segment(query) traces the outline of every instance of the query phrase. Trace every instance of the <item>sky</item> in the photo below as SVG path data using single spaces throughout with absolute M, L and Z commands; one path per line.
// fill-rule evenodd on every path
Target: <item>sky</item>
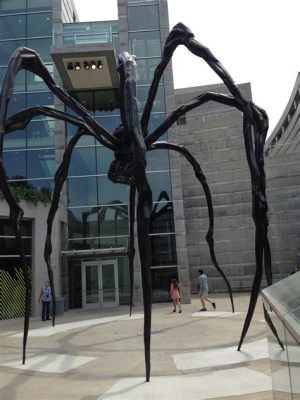
M 300 33 L 299 26 L 300 0 L 172 0 L 168 0 L 170 30 L 177 22 L 182 22 L 190 28 L 199 42 L 209 48 L 231 75 L 237 84 L 251 81 L 252 95 L 253 101 L 268 112 L 270 122 L 269 135 L 279 120 L 286 106 L 300 68 Z M 173 58 L 174 87 L 179 88 L 212 84 L 221 82 L 217 75 L 208 67 L 204 61 L 196 57 L 189 52 L 181 45 L 176 51 Z M 117 19 L 117 0 L 74 0 L 81 21 Z

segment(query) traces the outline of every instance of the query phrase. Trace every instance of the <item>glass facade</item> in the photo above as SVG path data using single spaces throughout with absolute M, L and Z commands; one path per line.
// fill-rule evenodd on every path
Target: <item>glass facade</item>
M 126 248 L 128 242 L 128 186 L 113 183 L 107 179 L 107 171 L 114 156 L 112 151 L 97 143 L 93 137 L 85 136 L 80 139 L 72 154 L 67 182 L 68 198 L 68 238 L 65 250 L 74 251 L 101 250 Z M 11 186 L 16 185 L 50 194 L 53 190 L 56 166 L 55 159 L 55 121 L 48 117 L 38 116 L 33 119 L 23 131 L 17 131 L 7 135 L 4 141 L 4 163 Z M 165 295 L 168 290 L 169 279 L 177 275 L 177 266 L 174 219 L 169 158 L 168 151 L 158 150 L 147 153 L 147 175 L 153 194 L 153 210 L 151 220 L 151 240 L 153 248 L 152 269 L 154 297 L 156 301 L 168 300 Z M 41 57 L 51 74 L 53 74 L 53 64 L 49 49 L 52 44 L 52 2 L 48 0 L 0 0 L 0 86 L 2 84 L 10 56 L 20 45 L 34 49 Z M 140 116 L 143 110 L 155 69 L 161 57 L 161 43 L 158 2 L 154 0 L 128 0 L 128 51 L 137 56 L 137 93 Z M 55 45 L 77 45 L 109 42 L 113 44 L 117 54 L 120 52 L 118 20 L 104 22 L 78 23 L 63 24 L 63 34 L 54 34 Z M 33 107 L 37 105 L 54 107 L 53 95 L 42 80 L 30 72 L 21 71 L 16 77 L 13 95 L 9 105 L 8 117 L 25 108 Z M 82 307 L 82 258 L 69 259 L 67 270 L 69 307 Z M 163 79 L 158 89 L 148 127 L 149 133 L 153 132 L 165 118 L 165 93 Z M 125 256 L 114 256 L 118 261 L 119 304 L 129 303 L 129 284 L 128 261 Z M 120 109 L 108 111 L 96 111 L 91 113 L 98 123 L 112 133 L 120 123 Z M 65 124 L 66 142 L 76 133 L 77 128 L 69 124 Z M 160 139 L 167 140 L 167 133 Z M 66 112 L 73 113 L 66 107 Z
M 55 170 L 55 162 L 54 139 L 55 125 L 53 119 L 39 116 L 33 119 L 23 131 L 17 131 L 7 135 L 4 140 L 4 163 L 11 185 L 18 185 L 27 188 L 50 193 L 53 187 L 53 178 Z M 39 1 L 35 0 L 0 0 L 0 87 L 2 85 L 8 62 L 12 54 L 18 47 L 23 46 L 34 49 L 42 58 L 50 73 L 53 73 L 53 65 L 49 50 L 52 43 L 52 2 L 48 0 Z M 53 106 L 53 95 L 39 77 L 23 70 L 17 74 L 14 87 L 14 92 L 8 107 L 8 117 L 23 109 L 40 105 Z

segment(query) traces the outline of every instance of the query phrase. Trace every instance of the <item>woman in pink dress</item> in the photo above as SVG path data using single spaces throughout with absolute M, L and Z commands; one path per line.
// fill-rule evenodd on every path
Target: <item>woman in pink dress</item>
M 182 311 L 180 301 L 180 286 L 177 280 L 176 279 L 172 279 L 171 283 L 170 296 L 173 302 L 173 306 L 174 306 L 173 312 L 176 312 L 176 308 L 178 304 L 179 312 L 180 314 Z

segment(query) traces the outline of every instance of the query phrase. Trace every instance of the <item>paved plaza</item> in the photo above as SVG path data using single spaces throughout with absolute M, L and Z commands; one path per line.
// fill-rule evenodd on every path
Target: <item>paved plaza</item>
M 1 321 L 0 396 L 1 400 L 91 400 L 182 399 L 186 400 L 223 399 L 272 400 L 270 371 L 265 326 L 261 301 L 257 305 L 255 315 L 241 352 L 236 350 L 248 306 L 249 294 L 239 293 L 234 296 L 236 314 L 231 314 L 230 302 L 226 293 L 213 295 L 217 305 L 216 311 L 199 312 L 201 304 L 195 296 L 192 300 L 192 304 L 184 305 L 182 314 L 172 312 L 172 303 L 154 304 L 152 317 L 151 382 L 145 383 L 143 336 L 143 311 L 141 307 L 135 307 L 131 318 L 128 307 L 87 311 L 68 311 L 57 317 L 56 327 L 51 326 L 51 321 L 43 322 L 37 319 L 31 319 L 26 364 L 21 365 L 23 320 Z

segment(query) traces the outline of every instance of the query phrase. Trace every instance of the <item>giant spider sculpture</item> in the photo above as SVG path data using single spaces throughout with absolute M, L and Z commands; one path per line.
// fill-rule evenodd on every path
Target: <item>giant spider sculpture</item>
M 213 232 L 214 220 L 210 190 L 199 164 L 188 150 L 182 146 L 157 141 L 183 114 L 209 101 L 213 101 L 237 108 L 243 113 L 243 132 L 247 159 L 251 175 L 253 216 L 255 227 L 255 243 L 256 271 L 248 310 L 238 347 L 240 349 L 250 324 L 258 297 L 262 276 L 262 269 L 264 263 L 268 284 L 272 282 L 270 251 L 267 235 L 268 225 L 263 150 L 268 128 L 268 118 L 265 112 L 253 103 L 245 99 L 229 74 L 219 61 L 208 49 L 195 40 L 193 33 L 183 24 L 179 23 L 175 26 L 167 37 L 160 62 L 156 68 L 142 116 L 140 122 L 138 113 L 136 95 L 136 63 L 134 58 L 126 52 L 120 53 L 118 70 L 120 78 L 120 104 L 121 124 L 112 135 L 97 123 L 81 105 L 55 83 L 38 54 L 27 48 L 18 48 L 11 57 L 4 80 L 0 100 L 0 187 L 10 208 L 10 218 L 19 250 L 21 266 L 23 270 L 26 292 L 23 345 L 23 363 L 25 363 L 26 346 L 29 324 L 29 314 L 31 299 L 31 286 L 20 229 L 23 212 L 13 195 L 7 181 L 2 157 L 4 136 L 16 130 L 24 129 L 35 115 L 44 115 L 63 120 L 78 127 L 77 133 L 72 137 L 65 150 L 63 160 L 56 173 L 53 197 L 47 220 L 47 230 L 44 253 L 53 295 L 53 326 L 55 322 L 55 291 L 53 283 L 53 273 L 50 260 L 52 250 L 51 237 L 53 219 L 58 208 L 60 193 L 67 176 L 72 150 L 82 135 L 90 135 L 96 138 L 100 143 L 114 152 L 115 159 L 109 168 L 108 176 L 113 182 L 130 185 L 129 205 L 130 223 L 129 231 L 130 235 L 128 251 L 131 287 L 130 310 L 132 306 L 134 243 L 134 221 L 136 212 L 138 243 L 141 267 L 144 309 L 144 335 L 146 382 L 150 377 L 151 293 L 150 267 L 151 263 L 151 245 L 149 234 L 152 211 L 152 192 L 147 180 L 145 152 L 166 149 L 178 152 L 185 157 L 193 168 L 197 179 L 202 185 L 207 201 L 209 220 L 209 228 L 206 236 L 211 256 L 212 262 L 224 279 L 228 288 L 233 309 L 232 292 L 228 281 L 219 266 L 215 257 Z M 176 109 L 152 133 L 148 133 L 148 124 L 153 104 L 161 77 L 175 50 L 179 45 L 183 45 L 196 56 L 202 58 L 222 80 L 229 90 L 229 95 L 210 92 L 202 94 Z M 23 110 L 6 119 L 7 108 L 13 92 L 15 76 L 22 68 L 39 76 L 53 93 L 67 106 L 71 108 L 78 116 L 72 116 L 52 108 L 37 106 Z M 135 211 L 135 200 L 137 196 L 137 208 Z

